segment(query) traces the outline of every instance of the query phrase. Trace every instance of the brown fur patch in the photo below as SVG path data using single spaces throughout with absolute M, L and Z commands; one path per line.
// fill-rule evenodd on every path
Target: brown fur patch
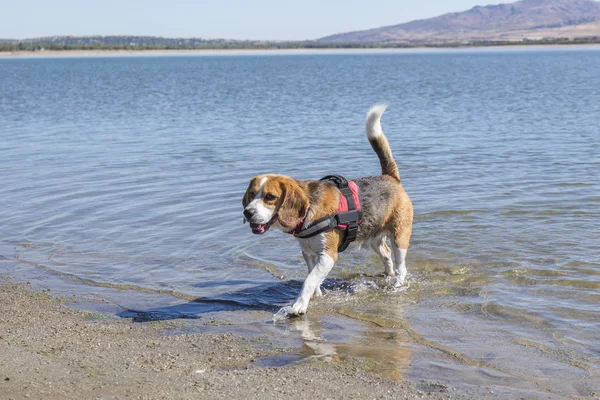
M 400 249 L 408 249 L 410 239 L 412 232 L 413 217 L 414 213 L 412 203 L 403 188 L 400 185 L 397 195 L 395 196 L 388 222 L 388 230 L 391 234 L 391 238 Z
M 260 184 L 265 175 L 260 175 L 252 178 L 246 191 L 243 197 L 242 202 L 244 208 L 248 206 L 248 205 L 260 191 Z M 263 194 L 264 196 L 264 191 Z
M 311 213 L 311 220 L 313 221 L 336 213 L 339 206 L 339 200 L 340 192 L 334 185 L 326 183 L 322 181 L 299 181 L 300 185 L 309 197 Z
M 382 170 L 382 175 L 387 175 L 392 177 L 398 181 L 400 181 L 400 175 L 390 147 L 388 142 L 385 136 L 382 135 L 375 138 L 369 140 L 372 147 L 379 159 Z
M 269 193 L 278 193 L 279 197 L 278 207 L 276 211 L 279 223 L 284 227 L 291 229 L 296 227 L 305 218 L 309 205 L 309 200 L 306 194 L 299 185 L 297 181 L 291 178 L 283 176 L 277 176 L 268 179 L 263 190 Z
M 343 238 L 343 233 L 336 229 L 325 234 L 325 246 L 324 250 L 326 254 L 327 254 L 332 258 L 335 263 L 338 259 L 338 248 Z

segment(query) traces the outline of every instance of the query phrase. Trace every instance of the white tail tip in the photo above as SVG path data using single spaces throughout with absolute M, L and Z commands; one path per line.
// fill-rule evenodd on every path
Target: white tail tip
M 372 139 L 383 135 L 383 131 L 380 122 L 382 114 L 384 113 L 388 106 L 385 104 L 377 104 L 372 106 L 368 112 L 367 115 L 366 127 L 368 138 Z

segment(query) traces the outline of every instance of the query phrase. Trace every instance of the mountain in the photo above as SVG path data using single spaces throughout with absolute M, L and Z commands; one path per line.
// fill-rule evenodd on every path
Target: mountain
M 467 11 L 442 15 L 438 17 L 372 29 L 338 34 L 317 39 L 322 42 L 338 42 L 353 43 L 366 42 L 391 43 L 395 42 L 420 43 L 460 41 L 499 40 L 514 40 L 567 37 L 581 37 L 600 36 L 600 3 L 590 0 L 523 0 L 515 3 L 484 6 L 477 6 Z

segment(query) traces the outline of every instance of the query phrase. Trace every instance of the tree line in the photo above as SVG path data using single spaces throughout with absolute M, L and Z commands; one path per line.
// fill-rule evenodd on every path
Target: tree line
M 354 43 L 305 41 L 285 42 L 220 41 L 189 44 L 119 44 L 87 43 L 38 43 L 34 41 L 20 42 L 0 42 L 0 52 L 15 52 L 19 51 L 32 52 L 45 50 L 52 51 L 87 50 L 123 50 L 127 51 L 136 50 L 248 50 L 255 49 L 259 50 L 278 49 L 334 49 L 417 48 L 451 48 L 489 46 L 542 45 L 600 44 L 600 36 L 595 37 L 575 38 L 550 38 L 534 40 L 525 39 L 521 41 L 497 41 L 489 40 L 483 41 L 431 43 Z

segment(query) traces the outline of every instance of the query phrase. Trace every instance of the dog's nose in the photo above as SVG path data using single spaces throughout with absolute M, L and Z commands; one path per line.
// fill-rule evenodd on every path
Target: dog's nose
M 243 213 L 243 214 L 248 220 L 252 218 L 255 212 L 253 211 L 255 210 L 245 209 Z

